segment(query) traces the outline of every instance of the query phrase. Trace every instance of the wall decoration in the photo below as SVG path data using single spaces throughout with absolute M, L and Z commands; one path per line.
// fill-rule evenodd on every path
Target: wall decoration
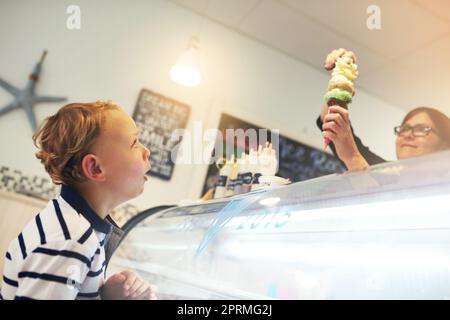
M 42 200 L 47 201 L 57 196 L 60 192 L 60 186 L 53 184 L 51 180 L 47 178 L 34 175 L 28 175 L 19 170 L 10 168 L 5 166 L 0 166 L 0 190 L 3 191 L 21 194 Z M 140 212 L 137 206 L 130 203 L 126 203 L 115 208 L 111 211 L 110 215 L 119 226 L 124 225 L 127 221 Z
M 337 158 L 323 151 L 294 140 L 283 135 L 279 134 L 279 152 L 278 156 L 279 166 L 278 172 L 276 175 L 288 179 L 293 182 L 302 181 L 329 174 L 344 171 L 344 167 Z M 242 129 L 245 131 L 248 129 L 254 129 L 257 131 L 264 128 L 227 114 L 222 113 L 219 124 L 219 130 L 224 138 L 223 144 L 224 148 L 223 153 L 229 159 L 233 153 L 235 158 L 240 156 L 242 152 L 249 153 L 250 148 L 256 149 L 257 145 L 249 145 L 247 139 L 244 145 L 240 145 L 241 141 L 234 140 L 234 150 L 226 150 L 226 129 Z M 216 163 L 212 163 L 208 169 L 202 192 L 202 196 L 209 190 L 214 187 L 219 177 Z M 275 132 L 271 132 L 267 130 L 267 140 L 258 136 L 258 144 L 265 146 L 266 141 L 270 142 L 275 141 Z
M 44 200 L 48 200 L 59 194 L 60 190 L 59 186 L 53 184 L 51 180 L 49 179 L 33 175 L 29 175 L 25 174 L 19 170 L 10 168 L 5 166 L 0 166 L 0 190 L 22 194 Z
M 174 163 L 171 158 L 171 153 L 173 149 L 181 140 L 175 141 L 171 141 L 172 132 L 176 129 L 182 129 L 186 127 L 187 122 L 190 112 L 190 106 L 146 89 L 142 89 L 139 96 L 133 115 L 133 117 L 140 131 L 140 140 L 151 152 L 150 157 L 151 169 L 148 174 L 158 177 L 164 180 L 170 180 L 174 169 Z
M 58 97 L 35 95 L 35 88 L 38 81 L 42 66 L 42 64 L 48 52 L 44 51 L 39 62 L 36 65 L 29 77 L 28 82 L 24 89 L 20 90 L 9 83 L 0 78 L 0 86 L 14 96 L 16 99 L 0 109 L 0 116 L 16 109 L 23 109 L 26 113 L 33 131 L 34 133 L 37 128 L 36 119 L 33 110 L 33 106 L 38 103 L 55 102 L 62 102 L 68 100 L 64 97 Z

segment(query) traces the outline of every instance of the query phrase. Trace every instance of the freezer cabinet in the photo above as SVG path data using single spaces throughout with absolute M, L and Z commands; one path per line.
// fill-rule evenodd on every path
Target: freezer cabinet
M 127 269 L 136 271 L 142 277 L 158 287 L 158 298 L 164 299 L 450 299 L 450 151 L 427 156 L 376 165 L 363 172 L 335 174 L 276 188 L 220 200 L 215 200 L 193 205 L 165 209 L 150 215 L 133 226 L 114 253 L 107 270 L 108 275 Z

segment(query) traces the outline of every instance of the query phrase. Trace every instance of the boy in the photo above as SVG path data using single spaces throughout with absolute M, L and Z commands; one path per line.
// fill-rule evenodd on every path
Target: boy
M 149 160 L 150 151 L 138 142 L 138 130 L 133 120 L 118 106 L 110 102 L 98 102 L 92 103 L 74 103 L 64 106 L 54 115 L 48 118 L 34 135 L 33 140 L 39 150 L 35 156 L 41 160 L 54 183 L 62 185 L 60 195 L 49 202 L 46 208 L 37 215 L 11 243 L 6 254 L 3 283 L 1 293 L 3 299 L 150 299 L 155 295 L 148 284 L 128 270 L 114 275 L 105 281 L 105 271 L 106 265 L 105 248 L 115 226 L 108 221 L 108 213 L 120 204 L 142 193 L 146 179 L 145 173 L 150 169 Z

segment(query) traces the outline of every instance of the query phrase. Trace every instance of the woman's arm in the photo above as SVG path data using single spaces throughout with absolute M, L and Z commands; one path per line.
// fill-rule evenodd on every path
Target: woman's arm
M 322 109 L 320 116 L 317 120 L 317 125 L 323 132 L 323 136 L 331 139 L 330 147 L 334 154 L 344 163 L 348 170 L 361 170 L 367 168 L 367 166 L 385 162 L 385 160 L 369 150 L 369 148 L 363 145 L 360 139 L 354 135 L 349 119 L 347 110 L 338 106 L 333 106 L 329 108 L 333 113 L 329 114 L 327 113 L 328 107 L 325 105 Z

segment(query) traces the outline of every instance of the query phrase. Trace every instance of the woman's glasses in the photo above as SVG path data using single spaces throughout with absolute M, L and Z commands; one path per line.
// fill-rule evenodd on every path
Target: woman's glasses
M 432 130 L 432 128 L 427 126 L 421 125 L 411 126 L 405 125 L 403 126 L 398 126 L 394 127 L 394 133 L 398 136 L 403 136 L 407 135 L 410 130 L 411 130 L 414 137 L 423 137 L 428 135 Z

